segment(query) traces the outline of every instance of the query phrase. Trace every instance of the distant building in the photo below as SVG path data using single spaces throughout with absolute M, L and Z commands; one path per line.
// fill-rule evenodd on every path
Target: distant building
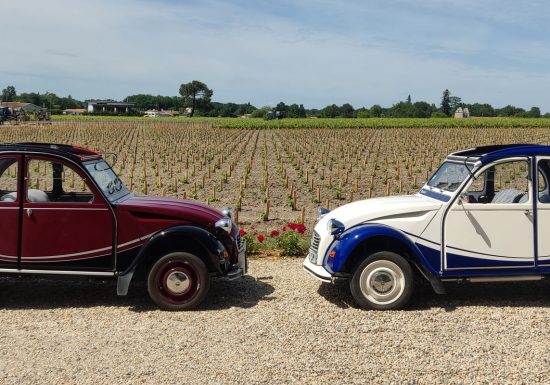
M 31 103 L 21 102 L 0 102 L 0 107 L 6 107 L 11 110 L 14 111 L 22 110 L 28 113 L 34 112 L 38 112 L 43 110 L 42 108 Z
M 134 106 L 134 103 L 121 102 L 117 102 L 112 100 L 88 100 L 87 103 L 87 109 L 88 113 L 100 113 L 104 112 L 119 113 L 129 113 L 130 108 Z
M 465 118 L 469 118 L 470 116 L 470 114 L 468 108 L 466 108 L 458 107 L 454 114 L 454 118 L 459 119 Z
M 64 115 L 81 115 L 87 112 L 87 110 L 85 109 L 66 109 L 62 111 L 63 116 Z
M 145 117 L 171 117 L 178 116 L 181 114 L 177 111 L 171 110 L 161 110 L 151 109 L 145 111 L 144 114 Z

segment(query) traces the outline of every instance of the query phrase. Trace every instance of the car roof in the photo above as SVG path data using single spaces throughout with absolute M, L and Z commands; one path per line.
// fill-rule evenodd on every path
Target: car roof
M 101 153 L 95 151 L 80 147 L 63 144 L 26 142 L 20 143 L 8 143 L 0 144 L 0 153 L 4 152 L 35 153 L 42 153 L 65 156 L 74 160 L 81 161 L 101 158 Z
M 479 161 L 483 164 L 502 158 L 528 156 L 550 156 L 550 146 L 537 144 L 528 144 L 521 143 L 517 144 L 491 145 L 471 148 L 455 152 L 449 155 L 447 159 L 465 161 L 469 163 L 474 163 Z

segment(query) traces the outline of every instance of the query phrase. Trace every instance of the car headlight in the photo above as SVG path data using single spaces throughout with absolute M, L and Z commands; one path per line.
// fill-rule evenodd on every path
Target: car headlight
M 326 208 L 320 207 L 318 209 L 318 213 L 317 220 L 320 220 L 322 217 L 330 212 L 330 210 Z
M 233 218 L 233 209 L 230 207 L 226 207 L 228 208 L 225 208 L 221 211 L 223 215 L 229 218 Z
M 232 221 L 230 218 L 226 217 L 219 220 L 215 223 L 215 227 L 223 230 L 229 234 L 231 232 L 232 226 Z
M 335 236 L 340 234 L 344 232 L 345 228 L 345 225 L 341 222 L 335 219 L 330 219 L 327 224 L 327 229 L 330 233 L 331 235 Z

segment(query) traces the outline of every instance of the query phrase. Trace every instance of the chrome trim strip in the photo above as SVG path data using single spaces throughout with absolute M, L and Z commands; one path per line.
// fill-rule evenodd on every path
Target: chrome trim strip
M 63 254 L 59 255 L 41 256 L 31 256 L 21 257 L 22 261 L 28 260 L 39 259 L 44 259 L 63 258 L 67 257 L 80 256 L 97 252 L 107 251 L 112 249 L 112 246 L 108 246 L 103 248 L 75 253 Z M 94 258 L 97 256 L 90 256 L 90 258 Z
M 156 230 L 155 232 L 151 233 L 135 239 L 119 245 L 116 247 L 119 248 L 141 241 L 145 240 L 149 238 L 157 232 Z
M 31 206 L 33 207 L 27 207 L 33 210 L 59 210 L 70 211 L 68 210 L 77 211 L 109 211 L 109 209 L 107 208 L 82 208 L 76 207 L 72 208 L 62 207 L 37 207 Z M 56 202 L 53 203 L 47 202 L 46 202 L 42 202 L 45 204 L 60 204 Z
M 38 270 L 16 269 L 10 269 L 0 268 L 0 273 L 5 273 L 28 274 L 34 274 L 57 275 L 73 275 L 96 276 L 115 276 L 115 272 L 101 272 L 79 271 L 75 271 L 53 270 Z
M 482 270 L 503 269 L 519 269 L 523 268 L 530 269 L 534 268 L 534 263 L 530 265 L 509 266 L 501 266 L 481 267 L 471 267 L 451 268 L 446 268 L 446 270 L 454 270 L 452 271 L 461 270 Z

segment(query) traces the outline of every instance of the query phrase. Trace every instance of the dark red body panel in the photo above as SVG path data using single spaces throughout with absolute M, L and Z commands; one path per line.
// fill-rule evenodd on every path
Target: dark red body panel
M 78 160 L 52 154 L 35 154 L 28 156 L 12 153 L 9 157 L 18 157 L 20 173 L 19 197 L 17 202 L 0 202 L 0 268 L 39 270 L 102 271 L 122 271 L 131 265 L 142 246 L 156 233 L 175 226 L 188 225 L 199 227 L 213 234 L 217 234 L 235 259 L 237 254 L 235 242 L 239 231 L 234 227 L 232 235 L 218 234 L 214 224 L 225 215 L 211 207 L 195 201 L 153 197 L 139 197 L 129 196 L 119 202 L 111 203 L 93 181 L 91 176 Z M 73 169 L 83 179 L 94 197 L 92 202 L 28 202 L 26 196 L 27 180 L 21 174 L 26 175 L 27 162 L 30 157 L 63 164 Z M 79 150 L 89 159 L 91 155 Z M 100 158 L 97 154 L 93 153 L 94 157 Z

